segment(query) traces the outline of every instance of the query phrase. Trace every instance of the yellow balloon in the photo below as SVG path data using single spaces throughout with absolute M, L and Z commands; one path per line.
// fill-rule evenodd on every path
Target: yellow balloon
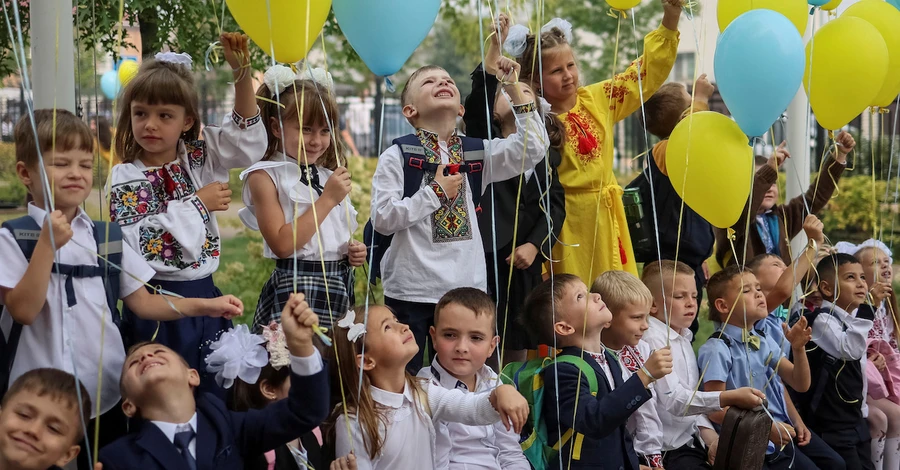
M 225 0 L 233 16 L 245 33 L 266 53 L 273 56 L 278 61 L 284 63 L 293 63 L 305 58 L 323 27 L 331 7 L 331 0 L 269 0 L 265 2 L 257 0 Z
M 137 62 L 133 60 L 125 60 L 120 63 L 118 71 L 118 76 L 121 86 L 124 87 L 135 77 L 139 69 Z
M 868 22 L 878 30 L 885 42 L 887 47 L 889 63 L 887 75 L 877 96 L 870 104 L 879 107 L 887 107 L 895 100 L 900 91 L 900 10 L 882 0 L 863 0 L 851 6 L 843 13 L 841 17 L 855 17 L 860 18 Z
M 682 120 L 671 134 L 666 152 L 666 161 L 669 177 L 676 191 L 688 206 L 716 227 L 727 228 L 737 222 L 748 200 L 754 168 L 752 149 L 748 143 L 748 138 L 734 121 L 724 115 L 713 112 L 698 112 Z
M 884 40 L 876 28 L 865 20 L 855 17 L 843 16 L 824 25 L 807 45 L 807 62 L 803 82 L 814 114 L 818 122 L 827 130 L 836 130 L 847 124 L 870 106 L 884 83 L 888 67 L 888 51 Z
M 842 0 L 830 0 L 829 2 L 821 7 L 821 10 L 828 11 L 832 11 L 838 7 L 841 4 Z
M 717 18 L 720 32 L 724 31 L 729 24 L 737 17 L 746 12 L 755 9 L 769 9 L 780 13 L 787 17 L 795 26 L 802 37 L 805 33 L 809 16 L 809 6 L 806 0 L 719 0 L 717 7 Z
M 617 10 L 628 10 L 637 6 L 641 3 L 641 0 L 606 0 L 607 3 L 613 8 Z

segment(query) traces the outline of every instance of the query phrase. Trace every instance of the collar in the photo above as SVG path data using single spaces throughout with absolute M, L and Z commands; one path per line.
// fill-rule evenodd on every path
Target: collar
M 197 434 L 197 414 L 196 411 L 187 423 L 172 423 L 160 421 L 150 421 L 160 429 L 170 442 L 174 442 L 175 435 L 179 426 L 186 425 L 190 427 Z
M 408 381 L 404 386 L 404 392 L 399 394 L 387 391 L 370 385 L 370 392 L 374 401 L 390 408 L 398 409 L 402 407 L 406 402 L 413 403 L 413 396 Z
M 655 317 L 649 316 L 650 329 L 658 329 L 661 331 L 666 331 L 668 336 L 669 340 L 674 340 L 682 338 L 690 342 L 693 338 L 693 334 L 690 329 L 686 328 L 679 332 L 668 326 L 663 322 Z
M 741 343 L 745 343 L 744 338 L 744 333 L 749 334 L 753 336 L 758 336 L 754 329 L 745 330 L 745 329 L 738 326 L 733 325 L 729 324 L 725 324 L 722 330 L 724 334 L 728 336 L 732 339 L 736 341 Z
M 429 141 L 427 142 L 432 142 L 436 145 L 440 141 L 438 133 L 428 130 L 424 128 L 416 128 L 416 135 L 421 139 Z M 447 142 L 458 136 L 458 131 L 459 130 L 455 129 L 447 140 Z
M 443 367 L 440 363 L 436 355 L 431 365 L 431 373 L 443 388 L 452 389 L 459 389 L 474 392 L 482 389 L 485 384 L 489 383 L 493 378 L 493 374 L 490 368 L 484 365 L 476 372 L 476 379 L 475 390 L 469 390 L 465 383 L 454 376 Z
M 44 209 L 39 207 L 32 202 L 30 202 L 27 207 L 28 215 L 31 217 L 42 227 L 47 214 L 47 213 Z M 93 227 L 94 226 L 93 222 L 82 208 L 78 206 L 76 215 L 72 222 L 80 221 L 84 223 L 89 227 Z

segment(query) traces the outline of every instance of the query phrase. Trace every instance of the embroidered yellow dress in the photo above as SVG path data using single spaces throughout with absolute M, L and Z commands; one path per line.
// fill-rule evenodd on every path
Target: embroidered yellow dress
M 566 141 L 559 170 L 559 179 L 565 190 L 567 216 L 560 234 L 560 242 L 553 247 L 553 272 L 575 274 L 589 286 L 599 273 L 609 270 L 625 270 L 637 274 L 632 245 L 626 222 L 622 198 L 623 190 L 619 185 L 613 172 L 613 125 L 641 108 L 641 92 L 645 101 L 666 81 L 676 58 L 680 33 L 661 27 L 645 36 L 643 56 L 614 79 L 579 88 L 577 103 L 570 111 L 559 115 L 566 128 Z M 644 64 L 640 72 L 641 90 L 638 83 L 638 64 L 641 60 Z

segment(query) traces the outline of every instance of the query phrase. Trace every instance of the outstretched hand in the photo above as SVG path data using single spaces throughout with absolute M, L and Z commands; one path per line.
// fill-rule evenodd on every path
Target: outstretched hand
M 796 349 L 803 348 L 811 340 L 812 330 L 808 325 L 806 317 L 802 317 L 789 330 L 786 323 L 782 323 L 782 327 L 785 337 L 790 343 L 792 348 Z
M 234 32 L 230 33 L 223 33 L 220 37 L 220 42 L 224 50 L 225 58 L 232 70 L 236 71 L 244 67 L 249 66 L 250 62 L 249 43 L 249 37 L 244 34 Z

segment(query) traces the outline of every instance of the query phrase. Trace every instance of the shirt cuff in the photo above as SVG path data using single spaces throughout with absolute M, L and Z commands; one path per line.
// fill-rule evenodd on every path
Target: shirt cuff
M 676 30 L 671 30 L 664 26 L 665 25 L 661 25 L 657 28 L 656 32 L 662 35 L 665 39 L 678 40 L 680 37 L 680 31 Z
M 324 366 L 323 361 L 318 349 L 314 349 L 314 353 L 310 356 L 304 357 L 300 357 L 292 355 L 290 356 L 291 364 L 291 372 L 300 376 L 309 376 L 314 375 L 323 370 Z
M 653 454 L 651 455 L 644 456 L 648 466 L 652 468 L 663 468 L 662 461 L 662 454 Z
M 232 110 L 232 119 L 235 125 L 240 129 L 246 129 L 260 121 L 261 117 L 260 112 L 258 107 L 257 112 L 253 117 L 247 118 L 240 115 L 236 110 Z
M 536 109 L 534 101 L 518 105 L 513 105 L 512 108 L 515 114 L 519 115 L 533 113 Z
M 209 222 L 209 214 L 208 210 L 198 196 L 190 197 L 190 203 L 197 209 L 201 216 L 205 225 Z

